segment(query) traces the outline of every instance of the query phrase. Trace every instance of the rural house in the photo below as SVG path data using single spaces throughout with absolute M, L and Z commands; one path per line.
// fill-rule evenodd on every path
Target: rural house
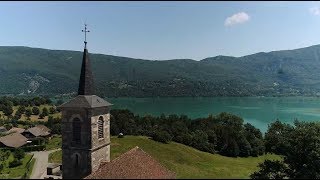
M 0 137 L 0 147 L 1 147 L 18 148 L 23 146 L 28 143 L 28 139 L 19 133 L 17 131 L 16 133 L 12 133 L 2 137 Z
M 11 133 L 20 133 L 20 134 L 24 132 L 25 130 L 26 129 L 14 127 L 12 128 L 7 132 L 8 134 Z
M 37 126 L 30 128 L 24 131 L 22 134 L 23 135 L 30 140 L 36 138 L 40 137 L 47 138 L 51 136 L 51 130 L 45 126 L 43 125 L 37 125 Z

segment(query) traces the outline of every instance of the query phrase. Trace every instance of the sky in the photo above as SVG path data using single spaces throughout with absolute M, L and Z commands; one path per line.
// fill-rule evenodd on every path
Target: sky
M 118 1 L 111 2 L 105 1 L 66 1 L 56 2 L 45 1 L 41 2 L 37 1 L 16 1 L 8 2 L 0 1 L 0 46 L 24 46 L 51 49 L 83 51 L 84 34 L 80 31 L 84 28 L 85 21 L 90 31 L 87 35 L 89 53 L 96 53 L 145 59 L 154 60 L 183 59 L 191 59 L 198 60 L 219 55 L 233 56 L 237 57 L 257 53 L 300 48 L 320 44 L 320 2 L 281 2 L 277 1 L 263 2 L 252 2 L 247 1 L 235 2 L 219 1 L 213 2 L 180 1 L 174 2 L 170 1 L 148 2 L 144 1 L 132 2 Z

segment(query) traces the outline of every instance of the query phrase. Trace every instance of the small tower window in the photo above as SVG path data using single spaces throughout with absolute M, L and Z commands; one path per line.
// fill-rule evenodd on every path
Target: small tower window
M 77 154 L 75 154 L 75 168 L 78 168 L 79 166 L 79 155 Z
M 100 116 L 98 120 L 98 137 L 99 139 L 104 137 L 104 131 L 103 133 L 104 125 L 104 121 L 102 116 Z
M 73 141 L 74 141 L 79 144 L 80 144 L 81 140 L 81 124 L 80 119 L 76 118 L 73 120 L 73 125 L 72 123 L 73 129 Z

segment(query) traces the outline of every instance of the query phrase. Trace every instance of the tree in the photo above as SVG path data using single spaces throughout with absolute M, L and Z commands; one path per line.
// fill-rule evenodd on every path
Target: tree
M 161 130 L 163 131 L 158 130 L 160 131 L 156 131 L 153 136 L 152 135 L 153 140 L 164 143 L 169 143 L 167 142 L 171 141 L 172 137 L 171 138 L 170 134 L 166 131 Z
M 42 110 L 42 113 L 44 116 L 48 116 L 49 114 L 48 110 L 45 106 Z
M 2 171 L 5 165 L 5 161 L 7 160 L 10 155 L 10 151 L 8 156 L 8 151 L 4 151 L 0 150 L 0 173 Z
M 27 110 L 26 108 L 25 114 L 27 118 L 31 118 L 30 117 L 32 113 L 32 110 L 28 108 Z
M 15 158 L 17 158 L 19 160 L 23 158 L 24 158 L 25 154 L 26 153 L 22 150 L 24 149 L 19 148 L 17 149 L 15 149 L 14 154 L 13 154 Z
M 15 158 L 14 159 L 14 160 L 9 163 L 9 167 L 11 168 L 16 167 L 22 164 L 23 163 L 19 160 Z
M 23 105 L 20 105 L 17 111 L 18 112 L 21 114 L 25 113 L 26 109 L 27 108 Z
M 48 116 L 47 127 L 51 129 L 53 127 L 54 121 L 52 116 Z
M 239 152 L 239 156 L 242 157 L 247 157 L 251 155 L 251 153 L 252 149 L 250 144 L 246 138 L 242 135 L 238 140 Z
M 214 146 L 211 142 L 210 144 L 208 140 L 208 136 L 204 131 L 198 130 L 194 131 L 196 132 L 192 132 L 192 137 L 191 146 L 203 151 L 213 153 L 215 153 Z
M 39 116 L 39 119 L 44 119 L 45 116 L 42 112 Z
M 265 144 L 266 152 L 269 152 L 282 155 L 285 155 L 291 147 L 290 146 L 288 139 L 290 138 L 290 134 L 293 130 L 293 128 L 291 125 L 282 123 L 278 120 L 275 122 L 270 124 L 267 131 L 265 135 Z
M 265 160 L 264 162 L 259 164 L 258 167 L 261 169 L 257 172 L 255 172 L 252 174 L 250 176 L 251 179 L 283 179 L 288 178 L 287 171 L 288 171 L 288 167 L 281 161 L 275 160 L 277 161 Z
M 14 116 L 14 119 L 19 120 L 20 119 L 22 114 L 18 111 L 17 111 Z
M 13 126 L 14 127 L 18 127 L 18 123 L 16 122 L 19 120 L 13 119 L 12 118 L 11 122 Z
M 320 142 L 320 123 L 318 122 L 306 123 L 308 122 L 295 122 L 295 126 L 294 130 L 290 134 L 288 142 L 290 146 L 287 153 L 285 153 L 284 161 L 289 167 L 291 171 L 290 174 L 290 178 L 297 179 L 320 179 L 320 150 L 319 146 Z
M 239 147 L 235 139 L 232 138 L 231 140 L 230 138 L 221 150 L 220 153 L 223 155 L 227 156 L 236 157 L 239 155 L 240 151 Z
M 3 113 L 7 116 L 8 116 L 12 115 L 13 111 L 13 110 L 12 106 L 8 105 L 7 105 L 3 107 Z
M 6 123 L 8 124 L 4 124 L 4 127 L 8 130 L 9 130 L 14 126 L 10 123 Z
M 49 113 L 52 114 L 54 114 L 56 112 L 56 108 L 53 106 L 52 105 L 49 109 Z
M 37 106 L 34 106 L 32 109 L 32 113 L 35 115 L 39 115 L 40 110 L 39 109 Z
M 320 150 L 319 146 L 320 142 L 320 122 L 298 122 L 297 120 L 294 124 L 295 126 L 290 131 L 289 135 L 285 133 L 280 133 L 278 138 L 284 141 L 275 145 L 275 149 L 280 149 L 278 146 L 283 147 L 284 144 L 290 148 L 281 149 L 281 152 L 284 157 L 283 163 L 285 164 L 286 170 L 282 171 L 280 167 L 285 167 L 280 165 L 276 166 L 277 162 L 265 162 L 264 166 L 261 166 L 260 170 L 252 175 L 252 177 L 259 177 L 268 178 L 267 174 L 277 172 L 281 172 L 281 177 L 285 175 L 287 177 L 291 179 L 320 179 Z M 277 171 L 274 170 L 274 167 L 278 167 Z M 274 128 L 273 126 L 268 128 Z

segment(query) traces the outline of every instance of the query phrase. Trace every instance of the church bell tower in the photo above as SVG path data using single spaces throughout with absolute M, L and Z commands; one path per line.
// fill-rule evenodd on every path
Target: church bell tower
M 110 112 L 109 114 L 111 104 L 98 96 L 94 95 L 93 77 L 87 48 L 86 33 L 89 32 L 85 23 L 85 29 L 81 31 L 85 33 L 85 44 L 82 61 L 78 92 L 78 95 L 74 98 L 58 107 L 62 113 L 62 179 L 77 179 L 86 177 L 93 172 L 98 169 L 101 161 L 110 162 Z

